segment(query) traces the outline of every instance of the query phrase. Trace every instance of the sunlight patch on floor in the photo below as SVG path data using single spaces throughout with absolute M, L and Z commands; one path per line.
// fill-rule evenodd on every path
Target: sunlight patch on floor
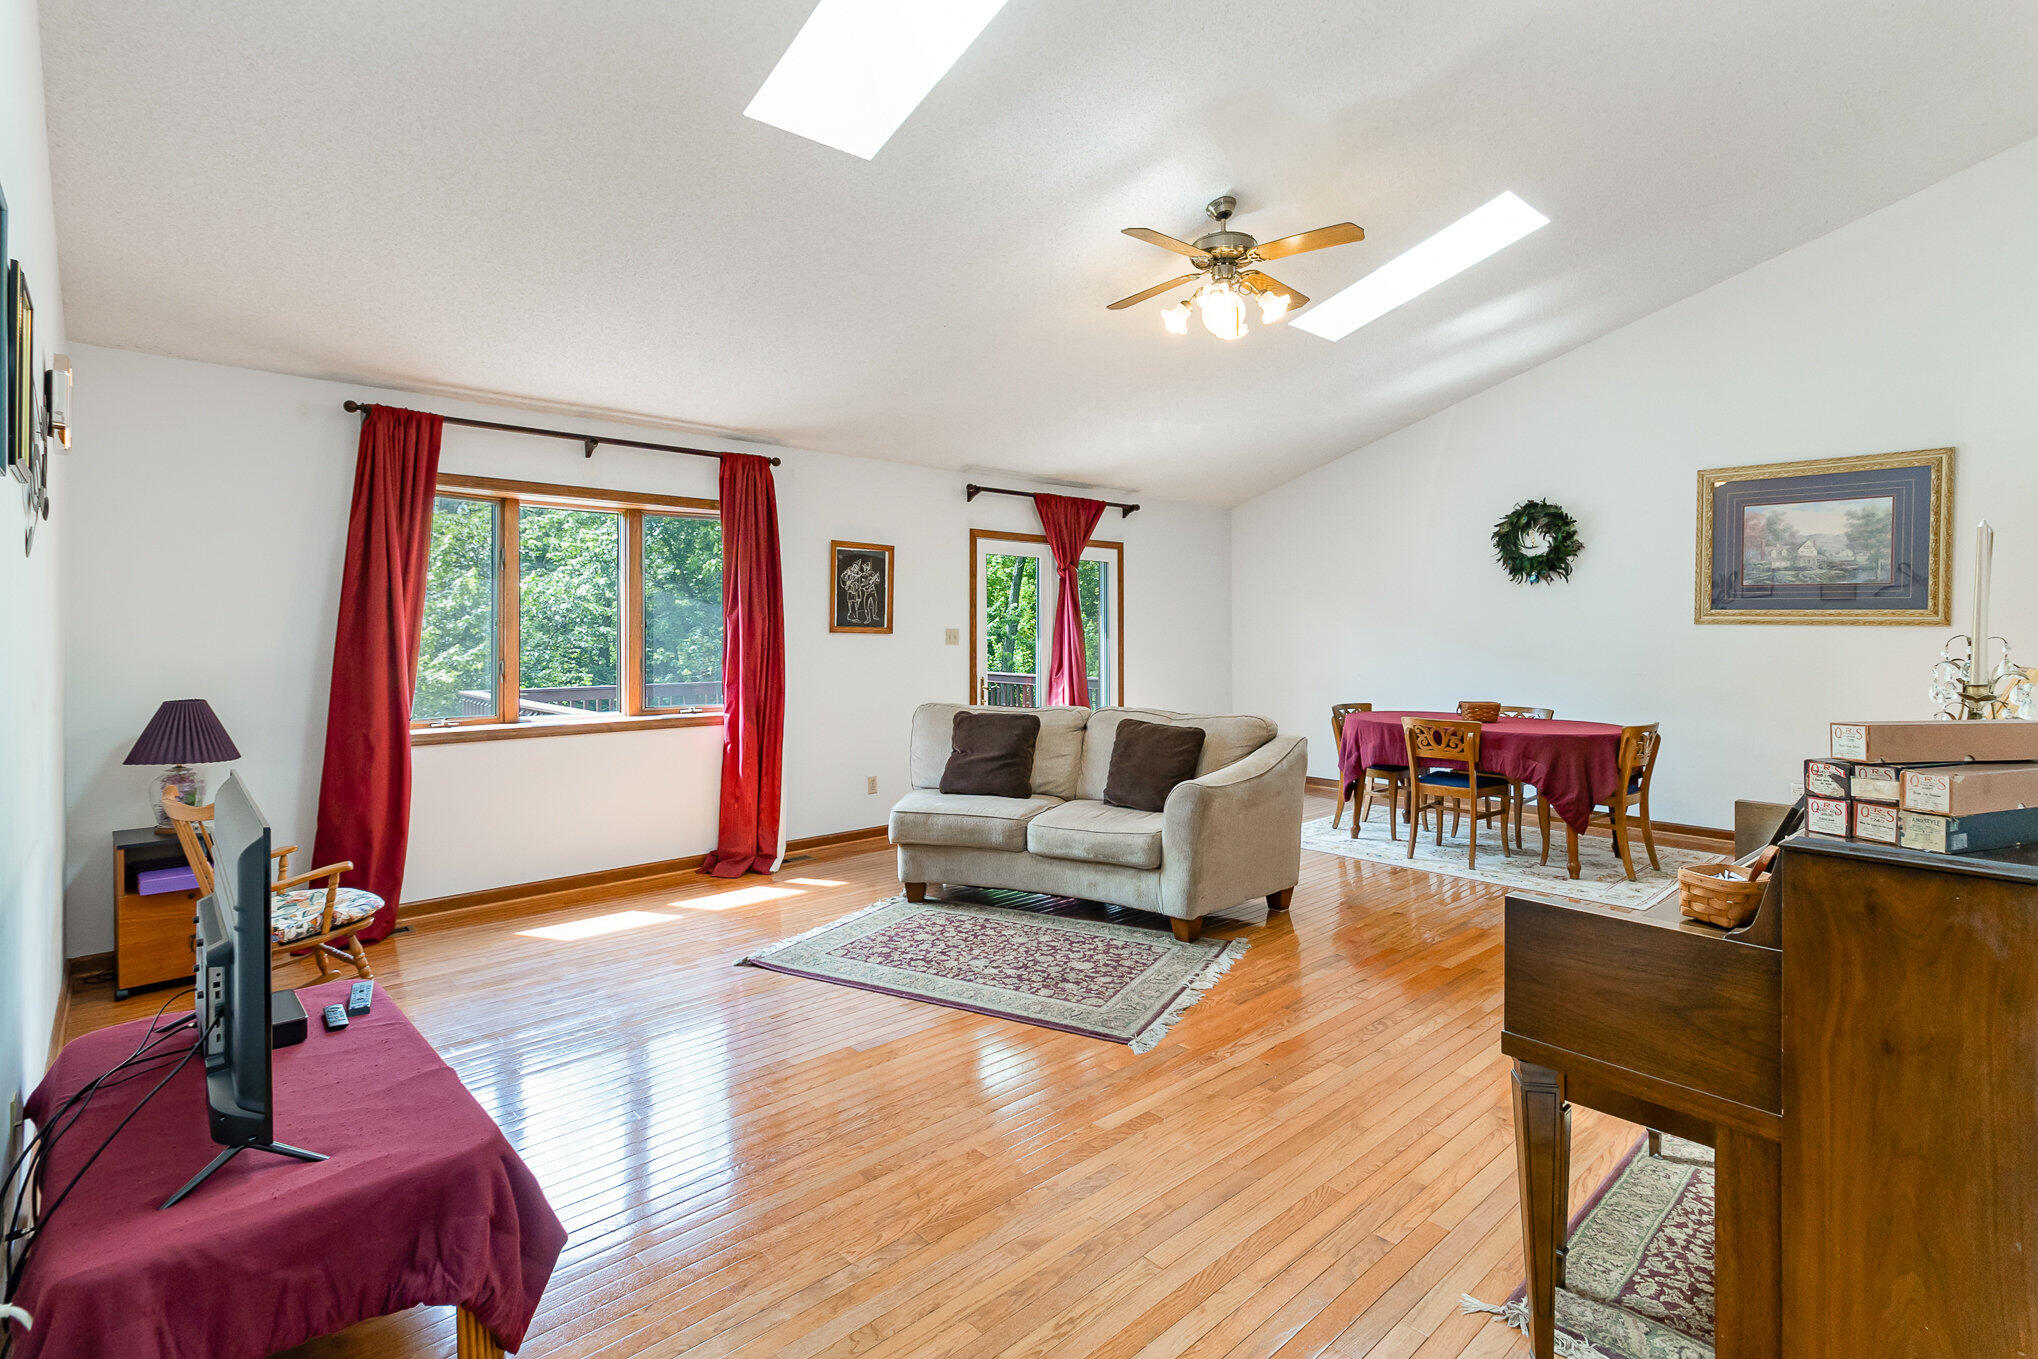
M 802 889 L 790 887 L 761 886 L 733 891 L 677 900 L 667 903 L 672 907 L 690 910 L 709 911 L 721 911 L 803 895 Z
M 681 917 L 638 910 L 626 910 L 518 931 L 521 936 L 560 941 L 571 941 L 593 938 L 674 920 Z

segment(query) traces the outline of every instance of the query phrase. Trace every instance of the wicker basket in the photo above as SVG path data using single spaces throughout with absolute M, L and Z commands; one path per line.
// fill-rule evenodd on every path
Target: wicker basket
M 1724 928 L 1739 928 L 1753 918 L 1768 884 L 1766 874 L 1751 881 L 1742 876 L 1742 871 L 1732 862 L 1723 860 L 1684 867 L 1679 872 L 1682 915 Z

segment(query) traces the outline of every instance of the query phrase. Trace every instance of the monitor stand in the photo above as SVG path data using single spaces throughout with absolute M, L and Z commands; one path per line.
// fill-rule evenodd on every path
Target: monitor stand
M 274 1142 L 236 1145 L 226 1148 L 184 1186 L 161 1205 L 161 1209 L 168 1209 L 189 1195 L 242 1150 L 257 1150 L 309 1162 L 321 1162 L 329 1159 L 325 1155 Z

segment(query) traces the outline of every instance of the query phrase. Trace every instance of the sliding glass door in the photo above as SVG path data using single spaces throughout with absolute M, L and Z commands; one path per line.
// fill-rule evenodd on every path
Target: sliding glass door
M 972 703 L 1019 708 L 1036 707 L 1045 704 L 1059 582 L 1050 550 L 1037 536 L 976 530 L 972 534 L 974 592 L 972 639 Z M 1120 666 L 1122 618 L 1122 544 L 1092 542 L 1079 565 L 1077 586 L 1083 610 L 1090 707 L 1123 702 Z

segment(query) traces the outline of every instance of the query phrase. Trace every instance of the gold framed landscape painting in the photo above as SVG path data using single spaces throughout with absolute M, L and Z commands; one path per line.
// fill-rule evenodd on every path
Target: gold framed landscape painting
M 1702 624 L 1741 623 L 1949 625 L 1951 620 L 1951 504 L 1954 449 L 1943 448 L 1902 453 L 1708 469 L 1698 473 L 1697 554 L 1694 621 Z

